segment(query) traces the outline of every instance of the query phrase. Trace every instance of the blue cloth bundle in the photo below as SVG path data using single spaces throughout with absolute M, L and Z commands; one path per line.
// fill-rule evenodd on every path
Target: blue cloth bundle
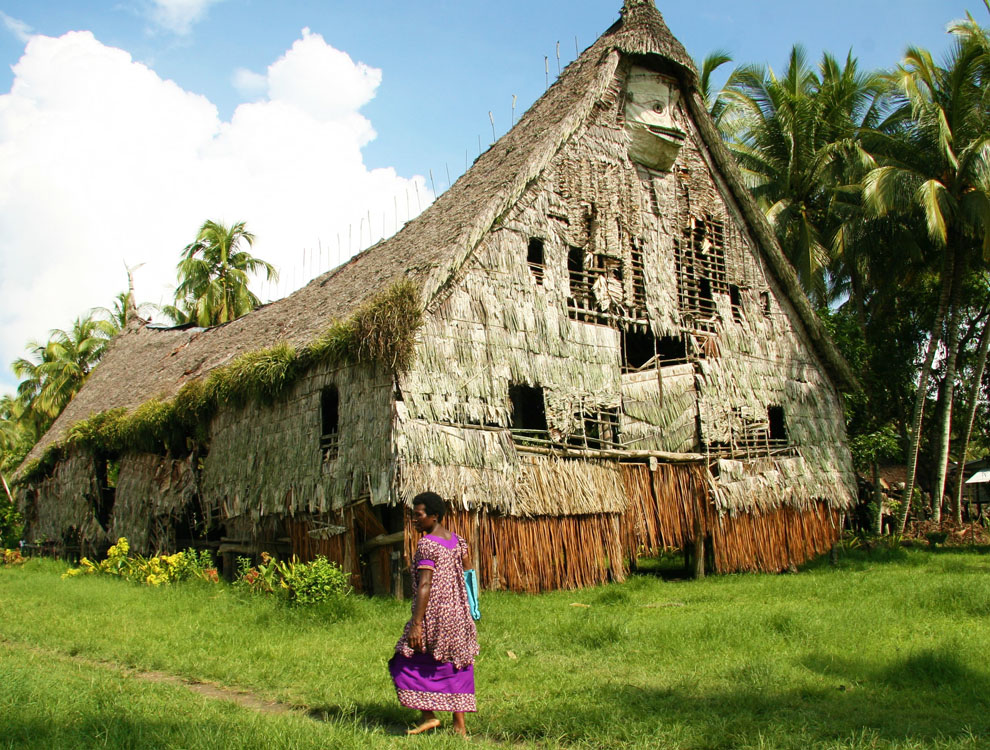
M 477 621 L 481 619 L 481 614 L 479 604 L 479 592 L 477 575 L 475 569 L 466 569 L 464 572 L 466 589 L 470 612 L 473 619 Z

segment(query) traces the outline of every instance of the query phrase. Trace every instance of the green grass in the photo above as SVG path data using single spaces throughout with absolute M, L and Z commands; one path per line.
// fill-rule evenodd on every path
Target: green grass
M 651 575 L 635 576 L 626 584 L 537 596 L 483 593 L 477 683 L 480 713 L 468 721 L 479 745 L 599 748 L 984 748 L 990 746 L 990 557 L 984 551 L 897 551 L 849 554 L 835 569 L 822 563 L 792 576 L 721 576 L 700 581 L 665 582 Z M 0 569 L 0 636 L 13 645 L 0 649 L 0 747 L 28 747 L 23 727 L 73 732 L 65 747 L 142 747 L 134 732 L 159 731 L 159 747 L 226 747 L 226 741 L 245 747 L 383 746 L 406 742 L 389 734 L 413 715 L 397 706 L 385 665 L 408 612 L 408 603 L 355 598 L 348 613 L 294 611 L 269 600 L 242 597 L 228 588 L 188 585 L 156 590 L 106 578 L 59 579 L 64 565 L 39 559 L 21 568 Z M 262 716 L 168 686 L 149 685 L 118 673 L 68 662 L 53 652 L 237 687 L 308 709 L 328 723 L 292 716 Z M 116 690 L 115 710 L 127 720 L 125 734 L 99 734 L 106 722 L 107 694 Z M 31 701 L 22 709 L 18 694 L 59 695 L 58 710 Z M 168 721 L 153 718 L 162 704 L 168 704 Z M 457 742 L 455 738 L 429 739 L 431 747 Z M 44 655 L 25 651 L 26 644 L 46 650 Z

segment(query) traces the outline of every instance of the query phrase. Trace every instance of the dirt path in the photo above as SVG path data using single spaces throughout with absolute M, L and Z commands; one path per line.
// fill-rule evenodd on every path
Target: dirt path
M 152 683 L 177 686 L 211 699 L 228 701 L 247 709 L 267 714 L 293 714 L 321 722 L 333 721 L 345 717 L 353 720 L 356 715 L 354 711 L 333 707 L 322 707 L 316 708 L 294 705 L 264 698 L 248 690 L 227 687 L 214 683 L 185 678 L 165 672 L 140 670 L 116 662 L 69 654 L 61 651 L 10 640 L 0 636 L 0 656 L 3 649 L 32 653 L 113 673 L 126 677 Z M 369 728 L 376 727 L 393 736 L 405 736 L 407 726 L 380 717 L 358 713 L 357 717 Z M 505 743 L 486 738 L 488 742 L 511 747 L 513 743 Z
M 144 671 L 110 661 L 98 660 L 0 638 L 0 645 L 7 649 L 33 653 L 119 674 L 126 677 L 154 683 L 183 687 L 195 693 L 212 699 L 229 701 L 247 709 L 272 714 L 283 714 L 294 713 L 317 720 L 326 720 L 327 715 L 309 709 L 263 698 L 247 690 L 229 688 L 213 683 L 193 680 L 158 671 Z

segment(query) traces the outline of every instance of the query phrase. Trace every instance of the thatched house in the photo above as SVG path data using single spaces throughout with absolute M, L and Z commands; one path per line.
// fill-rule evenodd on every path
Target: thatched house
M 231 323 L 208 330 L 129 327 L 21 469 L 19 490 L 31 536 L 104 544 L 125 534 L 138 549 L 167 548 L 205 538 L 229 553 L 270 546 L 304 557 L 325 553 L 381 591 L 395 587 L 413 535 L 406 533 L 404 503 L 424 488 L 443 493 L 455 506 L 450 525 L 471 541 L 483 586 L 530 590 L 578 586 L 624 577 L 626 560 L 665 548 L 693 546 L 717 571 L 780 570 L 829 549 L 838 535 L 842 511 L 855 501 L 856 486 L 845 438 L 839 390 L 855 386 L 855 379 L 825 333 L 704 108 L 693 63 L 650 0 L 626 0 L 620 19 L 572 64 L 514 127 L 424 213 L 397 233 L 293 294 Z

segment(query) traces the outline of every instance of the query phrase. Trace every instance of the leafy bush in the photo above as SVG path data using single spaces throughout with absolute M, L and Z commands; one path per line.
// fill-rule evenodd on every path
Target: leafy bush
M 320 556 L 308 563 L 301 563 L 294 559 L 288 562 L 278 561 L 266 552 L 261 554 L 261 562 L 253 567 L 249 558 L 238 557 L 238 573 L 234 583 L 236 587 L 256 593 L 277 594 L 293 604 L 306 605 L 322 604 L 340 600 L 351 592 L 348 574 L 324 556 Z
M 7 500 L 4 493 L 0 495 L 0 548 L 16 545 L 21 538 L 23 528 L 20 515 L 17 512 L 13 503 Z
M 283 565 L 284 581 L 288 589 L 290 601 L 303 605 L 321 603 L 345 596 L 350 592 L 349 576 L 342 568 L 321 555 L 309 563 L 291 562 Z

